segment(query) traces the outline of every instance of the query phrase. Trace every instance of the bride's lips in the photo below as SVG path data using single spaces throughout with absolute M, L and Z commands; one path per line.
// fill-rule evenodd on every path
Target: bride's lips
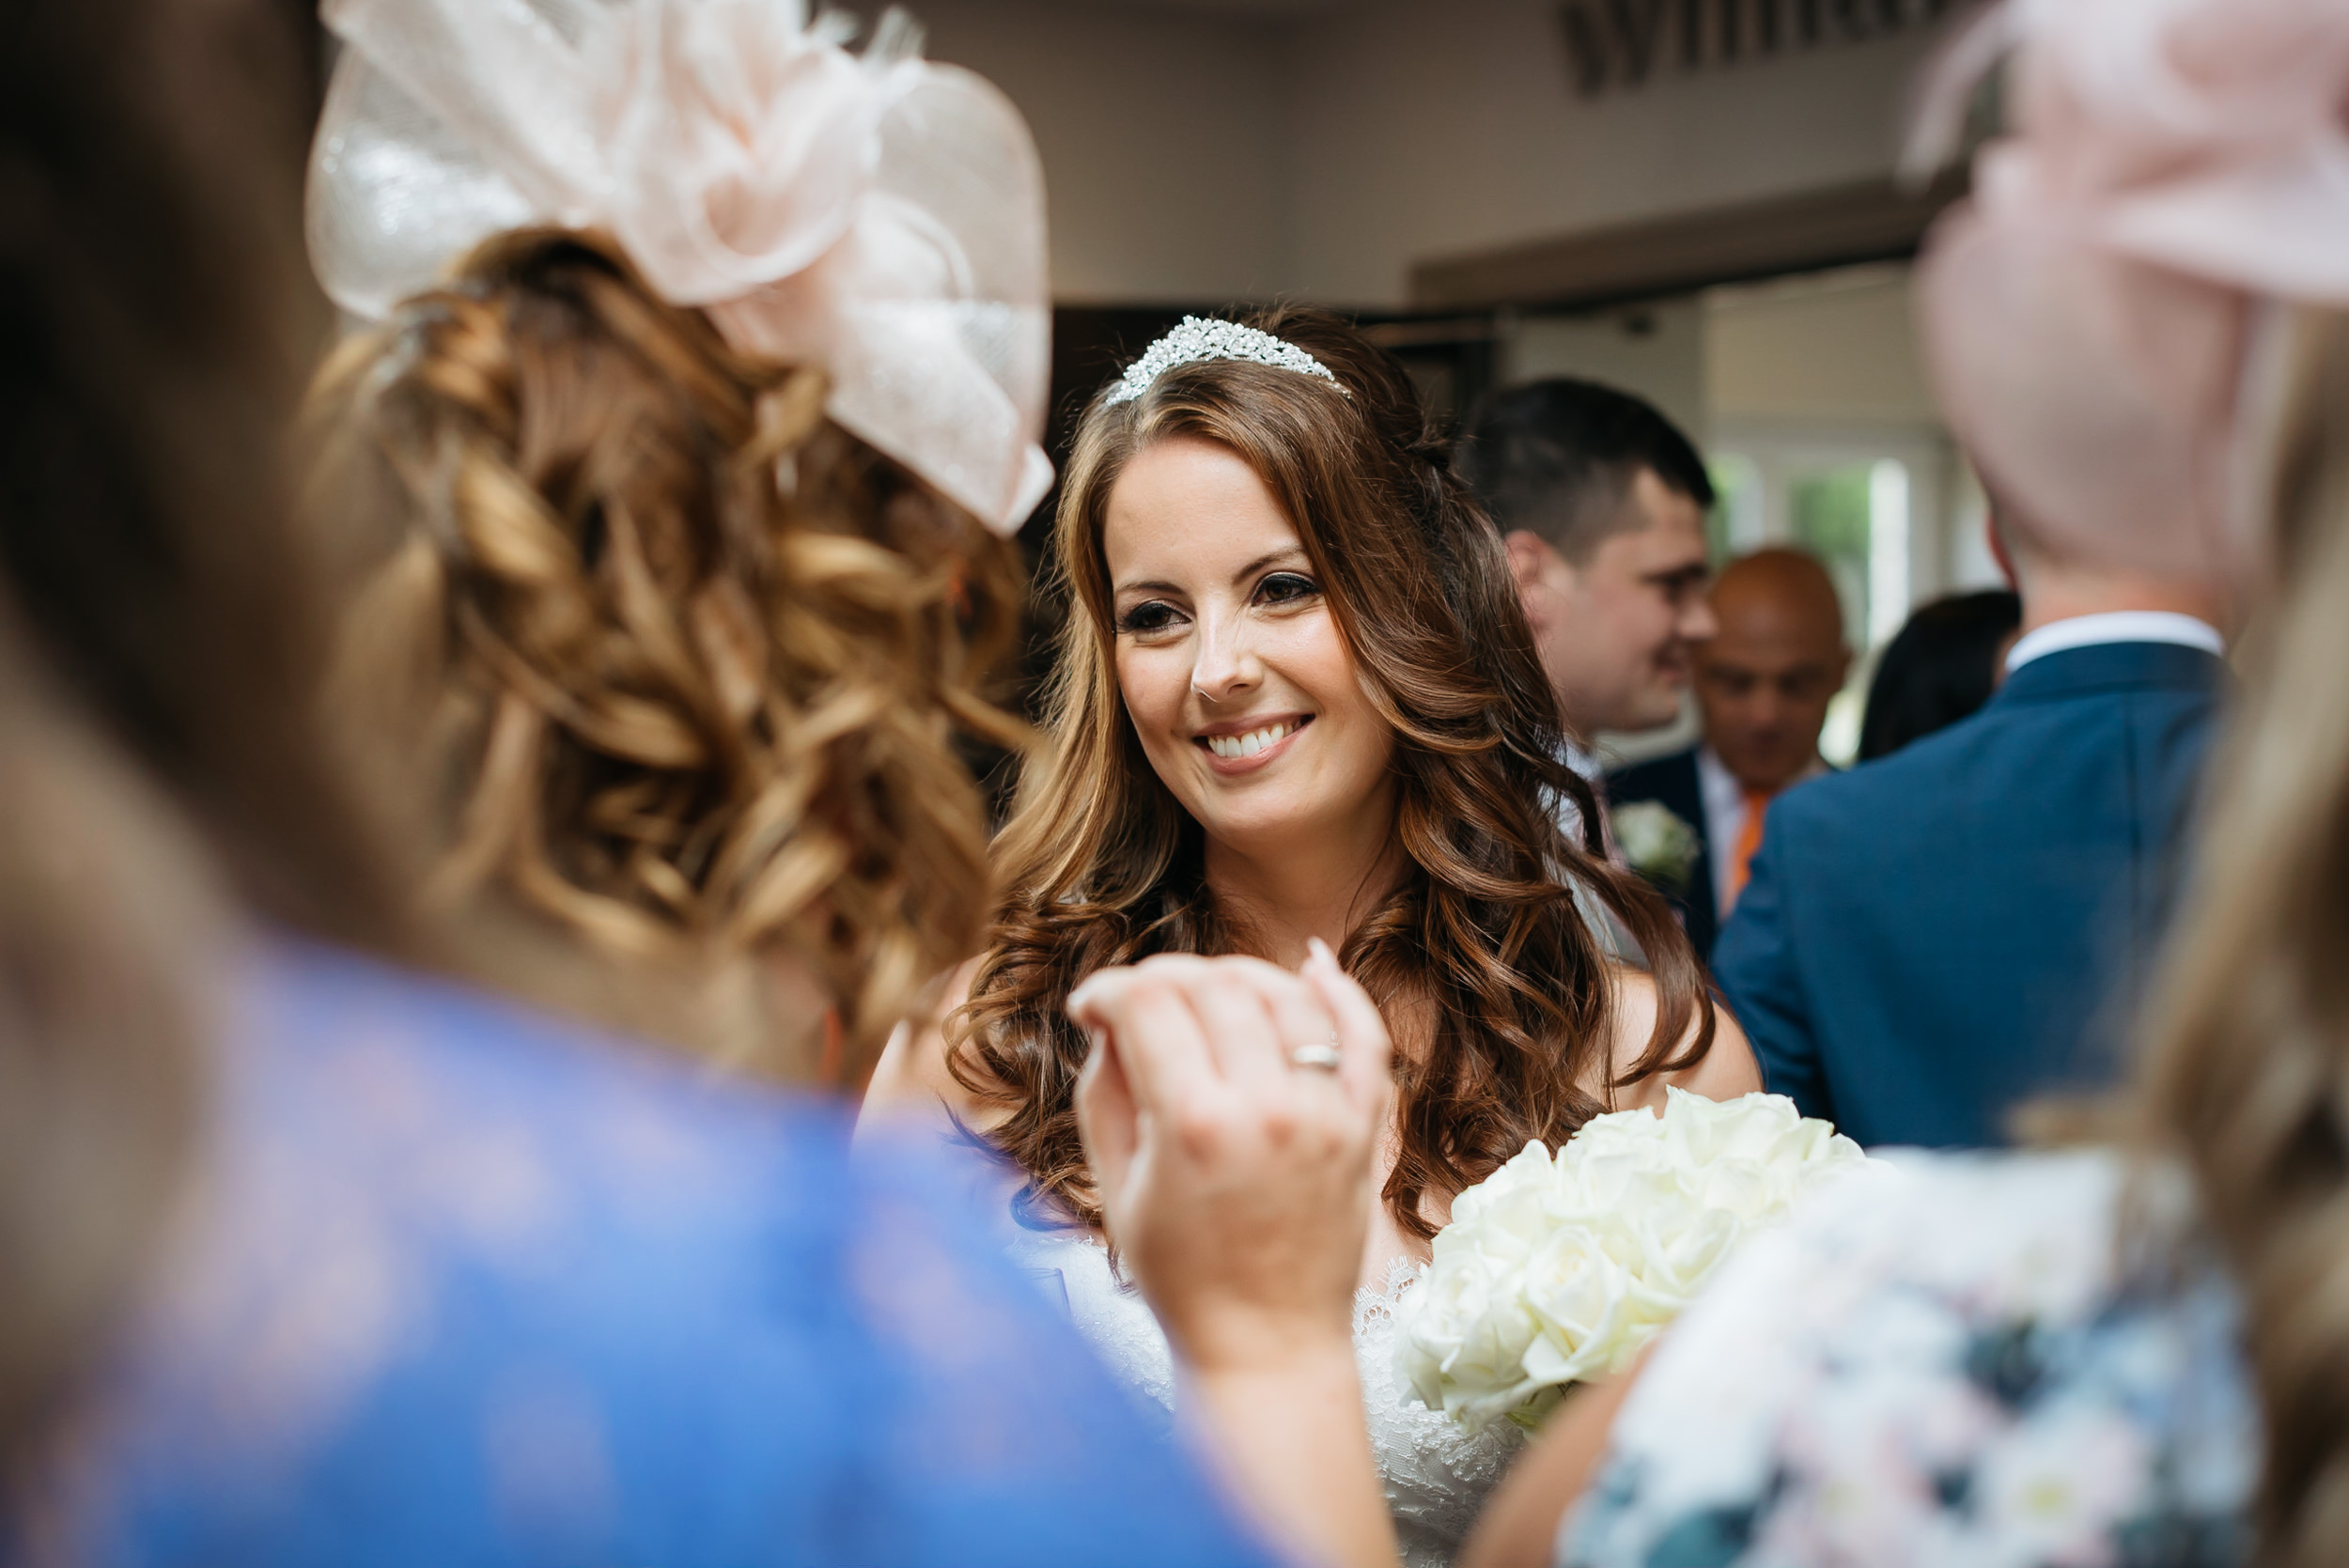
M 1227 776 L 1252 772 L 1268 765 L 1290 747 L 1313 720 L 1313 714 L 1264 715 L 1216 725 L 1193 736 L 1192 740 L 1215 773 Z

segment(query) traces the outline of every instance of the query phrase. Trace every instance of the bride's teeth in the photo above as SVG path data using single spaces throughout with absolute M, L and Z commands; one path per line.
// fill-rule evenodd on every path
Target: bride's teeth
M 1209 737 L 1207 743 L 1211 752 L 1220 757 L 1235 760 L 1256 754 L 1267 747 L 1283 738 L 1297 727 L 1295 722 L 1277 723 L 1241 736 L 1224 736 Z

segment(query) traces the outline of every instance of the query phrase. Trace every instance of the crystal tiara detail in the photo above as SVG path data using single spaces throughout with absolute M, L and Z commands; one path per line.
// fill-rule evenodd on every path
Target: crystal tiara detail
M 1257 329 L 1226 320 L 1185 317 L 1179 325 L 1151 345 L 1128 369 L 1104 400 L 1109 407 L 1138 399 L 1161 373 L 1184 365 L 1218 359 L 1238 360 L 1264 365 L 1322 379 L 1350 397 L 1348 391 L 1323 364 L 1295 346 Z

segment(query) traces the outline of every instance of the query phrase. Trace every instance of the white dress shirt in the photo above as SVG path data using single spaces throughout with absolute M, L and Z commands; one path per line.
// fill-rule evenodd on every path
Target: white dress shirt
M 1640 944 L 1579 878 L 1569 878 L 1579 912 L 1605 953 L 1618 961 L 1643 970 L 1647 964 Z M 1591 785 L 1601 805 L 1600 830 L 1607 859 L 1620 866 L 1625 862 L 1605 814 L 1604 765 L 1597 756 L 1567 739 L 1562 760 Z M 1569 842 L 1579 846 L 1583 843 L 1580 813 L 1571 799 L 1561 798 L 1552 804 L 1558 824 Z
M 1563 759 L 1571 769 L 1590 784 L 1601 802 L 1601 838 L 1610 860 L 1619 860 L 1610 830 L 1603 812 L 1606 798 L 1605 767 L 1600 758 L 1569 738 L 1563 744 Z M 1582 828 L 1579 811 L 1570 798 L 1560 798 L 1555 804 L 1555 814 L 1561 829 L 1569 841 L 1579 846 L 1582 843 Z
M 2010 675 L 2035 660 L 2053 653 L 2087 646 L 2124 643 L 2160 643 L 2197 648 L 2223 658 L 2225 647 L 2223 636 L 2215 627 L 2197 617 L 2175 612 L 2126 611 L 2080 615 L 2048 623 L 2019 637 L 2005 658 L 2005 671 Z

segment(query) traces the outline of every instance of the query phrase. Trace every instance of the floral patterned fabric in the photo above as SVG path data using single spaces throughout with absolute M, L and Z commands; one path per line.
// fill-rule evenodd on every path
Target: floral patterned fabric
M 1611 1449 L 1584 1501 L 1561 1524 L 1560 1568 L 1813 1568 L 1888 1563 L 1933 1568 L 2200 1568 L 2246 1560 L 2259 1430 L 2239 1351 L 2233 1296 L 2221 1277 L 2176 1248 L 2123 1248 L 2114 1240 L 2126 1172 L 2108 1155 L 1934 1157 L 1902 1153 L 1890 1172 L 1831 1193 L 1787 1230 L 1753 1242 L 1663 1342 L 1615 1423 Z

